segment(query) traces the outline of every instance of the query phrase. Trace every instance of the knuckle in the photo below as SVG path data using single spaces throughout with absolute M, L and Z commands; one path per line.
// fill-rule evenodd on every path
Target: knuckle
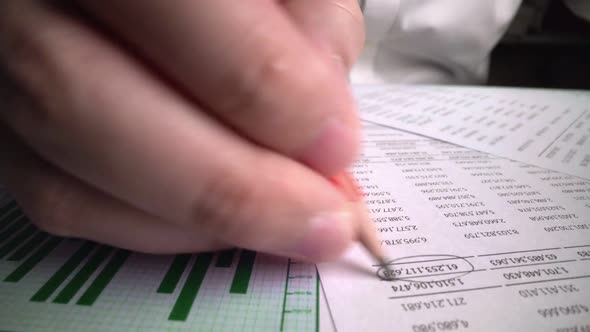
M 41 229 L 55 235 L 67 237 L 79 235 L 75 228 L 75 221 L 79 220 L 80 214 L 80 205 L 78 200 L 64 181 L 52 180 L 46 183 L 42 186 L 37 187 L 31 195 L 27 206 L 33 222 Z
M 0 63 L 7 75 L 11 77 L 12 85 L 19 91 L 19 110 L 10 116 L 15 118 L 14 124 L 17 130 L 28 130 L 34 125 L 39 131 L 53 123 L 59 122 L 65 115 L 64 110 L 71 109 L 69 99 L 75 85 L 67 79 L 66 66 L 72 66 L 67 58 L 77 51 L 68 45 L 73 34 L 67 32 L 54 9 L 38 1 L 28 1 L 32 4 L 20 7 L 18 12 L 20 19 L 15 19 L 6 31 L 0 34 Z M 64 48 L 69 48 L 69 52 L 63 52 Z
M 295 59 L 288 49 L 281 51 L 271 51 L 261 55 L 259 63 L 251 68 L 253 72 L 248 80 L 244 81 L 244 86 L 251 87 L 251 91 L 242 95 L 244 104 L 250 106 L 248 109 L 249 113 L 256 112 L 273 112 L 272 116 L 276 118 L 284 117 L 295 120 L 303 114 L 282 114 L 269 107 L 276 104 L 276 95 L 268 93 L 269 89 L 264 87 L 272 87 L 269 91 L 287 93 L 292 96 L 309 96 L 321 93 L 317 86 L 325 86 L 333 77 L 333 72 L 328 69 L 324 60 L 309 53 L 309 56 L 302 55 L 302 59 Z M 259 114 L 264 117 L 270 114 Z M 305 67 L 303 71 L 301 67 Z
M 276 26 L 276 22 L 260 20 L 251 24 L 240 43 L 239 49 L 255 49 L 255 52 L 250 52 L 241 60 L 245 65 L 223 72 L 219 77 L 219 91 L 227 91 L 223 98 L 219 98 L 217 108 L 220 112 L 232 113 L 243 120 L 251 119 L 253 114 L 268 111 L 268 106 L 276 102 L 276 96 L 270 91 L 285 91 L 301 89 L 303 84 L 308 84 L 317 90 L 317 85 L 313 85 L 313 74 L 318 71 L 321 67 L 308 49 L 304 42 L 296 37 L 292 42 L 286 42 L 282 33 L 269 33 L 283 28 Z
M 336 47 L 348 68 L 352 66 L 361 52 L 365 42 L 365 30 L 364 17 L 356 0 L 333 0 L 329 2 L 335 10 L 336 16 L 334 20 L 335 25 L 333 25 Z
M 260 216 L 260 206 L 257 198 L 258 195 L 252 187 L 245 184 L 243 180 L 229 172 L 222 172 L 224 176 L 216 177 L 210 177 L 201 184 L 198 189 L 199 194 L 192 205 L 190 212 L 190 221 L 196 228 L 217 236 L 222 239 L 228 239 L 233 242 L 237 239 L 244 237 L 248 237 L 252 231 L 251 216 Z
M 246 68 L 237 73 L 238 77 L 233 76 L 236 74 L 226 76 L 222 83 L 225 87 L 226 91 L 231 91 L 221 102 L 219 109 L 224 112 L 231 113 L 238 113 L 237 115 L 259 111 L 266 102 L 262 88 L 266 86 L 281 86 L 291 79 L 289 71 L 290 63 L 290 55 L 281 50 L 274 50 L 266 46 L 257 53 L 258 58 Z
M 344 11 L 350 15 L 350 16 L 359 26 L 364 27 L 364 19 L 358 0 L 332 0 L 331 3 Z

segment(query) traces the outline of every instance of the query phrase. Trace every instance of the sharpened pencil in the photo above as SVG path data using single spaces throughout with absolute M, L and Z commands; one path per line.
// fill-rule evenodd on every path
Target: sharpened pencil
M 379 242 L 374 224 L 370 218 L 368 211 L 364 202 L 362 193 L 354 178 L 349 174 L 345 172 L 331 178 L 330 179 L 333 184 L 343 192 L 353 205 L 353 210 L 357 220 L 358 232 L 358 240 L 381 266 L 388 270 L 387 259 Z

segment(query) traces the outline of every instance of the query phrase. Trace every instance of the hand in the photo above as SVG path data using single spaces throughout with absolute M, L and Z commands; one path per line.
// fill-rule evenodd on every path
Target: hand
M 5 183 L 32 220 L 42 228 L 58 235 L 79 237 L 139 251 L 161 253 L 204 251 L 236 246 L 315 261 L 335 258 L 352 240 L 356 229 L 344 197 L 324 178 L 344 170 L 356 157 L 359 126 L 352 97 L 347 87 L 346 73 L 362 47 L 364 37 L 362 17 L 356 0 L 210 1 L 104 1 L 80 0 L 67 7 L 51 0 L 0 1 L 0 182 Z

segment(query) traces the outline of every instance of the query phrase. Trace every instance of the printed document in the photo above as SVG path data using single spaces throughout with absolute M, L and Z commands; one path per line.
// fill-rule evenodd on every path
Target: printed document
M 557 90 L 426 86 L 381 86 L 377 87 L 361 86 L 355 88 L 361 111 L 361 117 L 366 120 L 453 143 L 474 149 L 584 178 L 590 180 L 590 92 Z
M 370 125 L 365 129 L 364 152 L 352 170 L 364 193 L 367 205 L 388 256 L 388 266 L 380 266 L 360 247 L 353 247 L 339 262 L 320 264 L 318 268 L 337 331 L 402 331 L 421 332 L 452 331 L 590 331 L 590 182 L 581 178 L 385 127 Z

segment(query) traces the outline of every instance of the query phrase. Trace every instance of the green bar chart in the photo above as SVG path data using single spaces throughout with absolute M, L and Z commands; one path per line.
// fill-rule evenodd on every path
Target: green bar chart
M 252 251 L 248 250 L 243 250 L 240 256 L 240 260 L 237 267 L 231 286 L 230 291 L 232 293 L 241 294 L 245 294 L 247 291 L 254 264 L 256 253 Z
M 102 271 L 83 294 L 77 302 L 77 304 L 82 305 L 89 306 L 93 304 L 104 289 L 112 279 L 124 263 L 129 256 L 130 252 L 126 250 L 118 250 L 114 255 L 110 261 Z
M 6 204 L 1 207 L 3 208 L 0 208 L 0 218 L 4 217 L 5 214 L 14 209 L 18 206 L 17 205 L 16 201 L 12 201 L 14 200 L 10 201 Z
M 218 252 L 170 255 L 148 255 L 86 241 L 56 237 L 39 230 L 27 219 L 15 201 L 0 203 L 0 330 L 53 331 L 72 330 L 101 331 L 105 329 L 147 331 L 178 330 L 196 331 L 213 330 L 241 330 L 310 331 L 317 330 L 318 316 L 318 279 L 315 266 L 242 249 L 229 249 Z
M 35 226 L 29 224 L 17 234 L 4 244 L 0 248 L 0 259 L 2 258 L 12 251 L 30 237 L 37 231 Z
M 112 248 L 104 247 L 100 247 L 90 258 L 82 268 L 82 269 L 78 271 L 70 281 L 61 291 L 58 295 L 53 302 L 58 303 L 64 304 L 69 302 L 76 294 L 84 284 L 96 270 L 100 265 L 108 256 Z
M 0 231 L 4 232 L 4 229 L 9 226 L 15 221 L 24 217 L 21 210 L 15 207 L 14 207 L 10 209 L 5 209 L 1 215 L 0 213 L 0 220 L 2 221 L 2 225 L 0 225 Z
M 217 258 L 216 265 L 214 266 L 219 267 L 224 267 L 228 268 L 232 265 L 233 259 L 237 250 L 235 249 L 229 249 L 220 252 Z
M 199 254 L 196 258 L 194 264 L 182 289 L 176 301 L 168 319 L 176 321 L 185 321 L 195 300 L 209 266 L 212 259 L 212 253 L 206 253 L 204 254 Z
M 170 294 L 174 291 L 192 255 L 186 254 L 179 254 L 181 255 L 176 255 L 169 269 L 161 283 L 159 287 L 157 292 L 160 293 Z
M 28 273 L 40 262 L 56 248 L 62 240 L 58 238 L 51 238 L 35 251 L 25 260 L 11 273 L 3 280 L 6 282 L 18 282 Z
M 8 257 L 8 261 L 16 261 L 20 260 L 26 256 L 40 244 L 44 242 L 49 236 L 47 233 L 41 231 L 37 231 L 37 233 L 16 251 Z
M 17 232 L 26 225 L 27 221 L 23 218 L 14 217 L 14 219 L 19 219 L 17 220 L 7 220 L 7 226 L 0 233 L 0 243 L 4 241 L 10 237 L 15 233 Z M 12 216 L 8 215 L 6 219 L 7 219 Z
M 32 297 L 31 301 L 39 302 L 46 301 L 68 276 L 95 247 L 94 243 L 87 242 L 76 251 L 52 276 Z

